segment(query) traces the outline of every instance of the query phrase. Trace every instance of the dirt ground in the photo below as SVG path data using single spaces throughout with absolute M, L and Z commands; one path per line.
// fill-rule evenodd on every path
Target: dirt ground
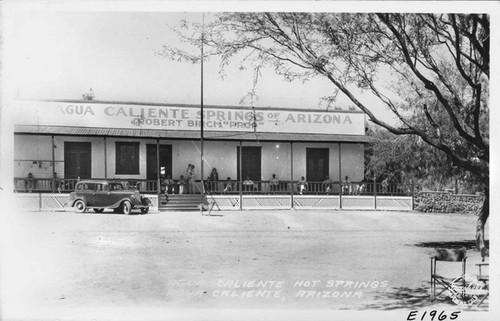
M 435 247 L 468 247 L 467 272 L 475 277 L 480 258 L 473 241 L 475 217 L 470 215 L 361 211 L 276 211 L 213 212 L 218 216 L 201 216 L 199 212 L 152 213 L 145 215 L 131 215 L 60 212 L 15 212 L 4 216 L 2 267 L 2 313 L 5 320 L 188 320 L 255 319 L 260 320 L 329 319 L 341 313 L 348 313 L 349 318 L 381 316 L 385 319 L 406 319 L 411 310 L 418 310 L 418 321 L 424 311 L 438 310 L 447 312 L 462 311 L 462 321 L 468 315 L 488 317 L 488 301 L 479 308 L 465 309 L 454 304 L 447 295 L 432 304 L 429 300 L 430 257 Z M 460 272 L 460 266 L 444 264 L 442 274 Z

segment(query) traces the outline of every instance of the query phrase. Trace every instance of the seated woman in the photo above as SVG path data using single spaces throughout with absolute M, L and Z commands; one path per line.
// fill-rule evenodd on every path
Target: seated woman
M 332 191 L 333 185 L 333 181 L 331 180 L 329 176 L 327 176 L 325 180 L 323 182 L 323 189 L 327 194 L 328 196 Z
M 225 183 L 224 184 L 224 188 L 223 192 L 226 193 L 230 193 L 232 190 L 233 189 L 232 186 L 231 178 L 229 177 L 227 177 L 227 179 Z
M 179 178 L 177 183 L 178 187 L 179 194 L 184 194 L 186 187 L 187 181 L 182 174 L 181 176 L 180 174 L 180 178 Z
M 276 179 L 276 174 L 273 173 L 269 183 L 270 185 L 270 191 L 274 193 L 276 193 L 279 189 L 279 182 L 277 178 Z
M 173 194 L 174 192 L 174 186 L 176 185 L 175 181 L 171 178 L 171 175 L 167 175 L 167 178 L 164 180 L 163 180 L 162 184 L 165 190 L 165 194 Z
M 299 192 L 300 195 L 303 195 L 307 189 L 308 184 L 305 180 L 305 177 L 301 177 L 301 180 L 298 181 L 297 185 Z
M 254 189 L 254 183 L 249 177 L 248 175 L 243 183 L 244 189 L 246 191 L 253 191 Z

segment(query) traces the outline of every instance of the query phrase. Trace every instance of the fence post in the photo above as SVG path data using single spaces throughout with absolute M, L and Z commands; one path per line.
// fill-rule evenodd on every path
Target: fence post
M 242 175 L 242 142 L 240 139 L 239 146 L 239 161 L 238 159 L 239 167 L 239 183 L 238 181 L 239 187 L 239 193 L 240 207 L 240 211 L 244 210 L 243 209 L 243 193 L 242 188 L 243 190 L 243 183 L 242 185 L 243 180 Z
M 342 191 L 343 189 L 342 182 L 343 181 L 339 180 L 339 188 L 340 186 L 339 195 L 339 208 L 342 209 Z
M 376 176 L 374 176 L 374 208 L 376 211 L 377 207 L 377 189 Z
M 415 187 L 413 181 L 412 184 L 412 210 L 414 210 L 414 205 L 415 191 Z
M 39 210 L 41 213 L 42 209 L 42 193 L 38 193 L 39 197 Z
M 291 170 L 290 174 L 291 176 L 290 180 L 290 184 L 291 190 L 290 188 L 290 193 L 291 209 L 294 209 L 294 190 L 293 171 L 293 142 L 290 142 L 290 151 L 291 165 L 290 170 Z
M 51 142 L 52 162 L 52 193 L 55 193 L 56 188 L 55 185 L 55 178 L 56 174 L 55 163 L 55 146 L 54 135 L 52 135 L 51 138 Z

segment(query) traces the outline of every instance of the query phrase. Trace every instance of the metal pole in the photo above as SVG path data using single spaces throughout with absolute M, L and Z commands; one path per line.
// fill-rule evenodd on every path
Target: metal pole
M 377 207 L 377 190 L 376 175 L 374 175 L 374 208 L 376 211 Z
M 339 195 L 339 206 L 341 210 L 342 208 L 342 188 L 343 190 L 342 181 L 341 163 L 341 144 L 340 142 L 338 143 L 339 147 L 339 166 L 338 170 L 339 174 L 339 184 L 340 188 Z
M 243 201 L 242 194 L 243 185 L 242 182 L 242 142 L 240 139 L 239 150 L 239 188 L 240 206 L 240 210 L 242 210 L 242 199 Z
M 104 178 L 107 179 L 107 140 L 105 136 L 104 139 Z
M 157 188 L 158 204 L 160 204 L 160 197 L 161 191 L 160 172 L 160 162 L 159 143 L 159 138 L 157 138 L 156 158 L 156 162 L 157 164 L 156 168 L 157 174 Z
M 414 204 L 415 200 L 414 202 L 415 196 L 415 188 L 413 180 L 412 183 L 412 210 L 414 210 Z
M 200 139 L 201 147 L 200 145 L 201 161 L 201 166 L 200 170 L 201 178 L 201 191 L 202 195 L 205 195 L 204 178 L 204 120 L 204 82 L 203 84 L 204 74 L 203 72 L 204 68 L 204 54 L 203 50 L 204 36 L 204 12 L 202 15 L 202 23 L 201 46 L 201 101 L 200 105 L 201 107 L 201 111 L 200 134 Z
M 56 174 L 55 165 L 55 146 L 54 135 L 52 135 L 51 138 L 52 142 L 52 146 L 51 151 L 52 149 L 52 167 L 53 171 L 52 178 L 52 193 L 55 193 L 55 172 Z
M 294 209 L 294 186 L 293 177 L 293 142 L 290 142 L 290 148 L 291 166 L 291 176 L 290 180 L 291 188 L 291 208 Z

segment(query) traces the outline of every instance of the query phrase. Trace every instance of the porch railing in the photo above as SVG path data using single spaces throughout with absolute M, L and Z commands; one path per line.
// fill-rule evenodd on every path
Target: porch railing
M 40 193 L 50 192 L 68 193 L 74 191 L 78 179 L 62 179 L 58 178 L 54 179 L 50 178 L 24 178 L 16 177 L 14 180 L 14 191 L 18 193 L 29 193 L 33 192 Z M 148 180 L 126 179 L 111 179 L 114 181 L 121 181 L 128 182 L 129 186 L 137 187 L 141 192 L 148 193 L 156 193 L 158 187 L 157 180 Z
M 329 183 L 319 182 L 308 182 L 303 194 L 310 195 L 389 195 L 394 196 L 413 195 L 413 186 L 409 185 L 356 182 L 347 183 L 338 181 Z M 214 195 L 235 194 L 279 194 L 291 194 L 292 190 L 294 194 L 300 194 L 299 182 L 281 181 L 276 182 L 266 181 L 241 182 L 236 180 L 230 180 L 228 181 L 205 181 L 205 188 L 206 192 Z M 27 193 L 34 192 L 39 193 L 50 192 L 68 193 L 75 190 L 74 189 L 78 179 L 62 179 L 58 178 L 54 180 L 50 178 L 24 178 L 16 177 L 14 180 L 14 191 L 18 193 Z M 140 192 L 147 193 L 158 193 L 158 180 L 131 179 L 111 179 L 117 181 L 126 181 L 130 186 L 134 186 L 138 188 Z M 180 190 L 180 185 L 178 181 L 174 180 L 175 184 L 168 186 L 159 186 L 162 193 L 166 190 L 170 193 L 178 194 Z M 199 193 L 201 189 L 201 181 L 196 181 L 196 186 L 195 190 Z M 184 192 L 188 189 L 184 187 Z

